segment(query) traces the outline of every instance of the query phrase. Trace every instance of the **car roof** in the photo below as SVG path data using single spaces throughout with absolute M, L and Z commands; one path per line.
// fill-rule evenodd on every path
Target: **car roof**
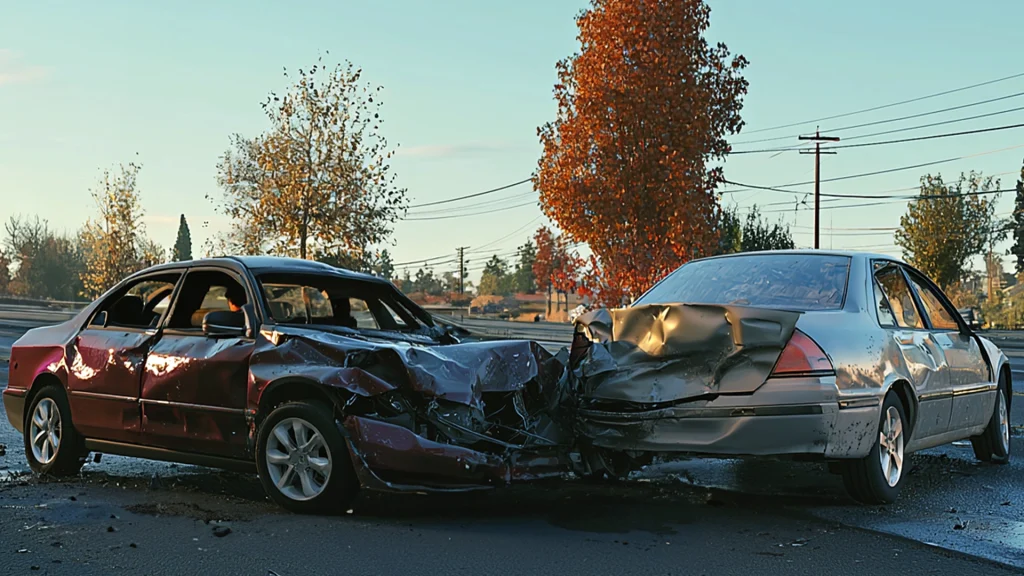
M 779 255 L 807 255 L 830 256 L 840 256 L 858 259 L 886 260 L 904 263 L 901 257 L 873 252 L 850 250 L 800 249 L 792 249 L 790 250 L 774 250 L 742 252 L 713 256 L 694 260 L 694 262 L 704 260 L 744 256 L 755 256 L 760 255 L 764 256 Z
M 231 268 L 244 267 L 255 274 L 274 273 L 313 274 L 327 274 L 348 279 L 388 283 L 383 278 L 342 268 L 332 266 L 324 263 L 296 258 L 268 256 L 230 256 L 228 257 L 206 258 L 180 262 L 173 262 L 155 266 L 145 270 L 139 273 L 148 273 L 211 265 Z

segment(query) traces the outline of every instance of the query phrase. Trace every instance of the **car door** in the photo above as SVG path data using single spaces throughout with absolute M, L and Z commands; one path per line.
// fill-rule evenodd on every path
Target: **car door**
M 142 369 L 149 349 L 157 334 L 157 329 L 166 311 L 166 305 L 181 276 L 181 272 L 163 272 L 134 279 L 110 295 L 99 305 L 86 325 L 70 344 L 67 354 L 69 402 L 77 430 L 86 437 L 104 440 L 133 443 L 138 441 L 141 430 L 139 391 Z
M 188 271 L 173 303 L 158 340 L 151 347 L 142 377 L 142 431 L 147 445 L 173 450 L 234 458 L 244 458 L 248 444 L 248 427 L 245 416 L 248 380 L 248 364 L 254 345 L 251 335 L 212 337 L 204 334 L 202 326 L 204 315 L 210 312 L 230 309 L 225 295 L 229 288 L 241 289 L 249 303 L 253 298 L 242 277 L 227 269 L 197 268 Z
M 991 416 L 995 400 L 995 384 L 992 380 L 988 366 L 976 338 L 956 319 L 958 314 L 945 296 L 917 271 L 907 268 L 907 275 L 920 303 L 932 332 L 942 347 L 949 363 L 952 394 L 952 413 L 949 431 L 966 430 L 986 423 Z
M 949 364 L 940 341 L 927 328 L 901 266 L 892 262 L 880 261 L 875 263 L 874 280 L 879 322 L 898 347 L 919 401 L 919 413 L 913 436 L 918 439 L 941 434 L 947 431 L 952 411 L 952 393 Z

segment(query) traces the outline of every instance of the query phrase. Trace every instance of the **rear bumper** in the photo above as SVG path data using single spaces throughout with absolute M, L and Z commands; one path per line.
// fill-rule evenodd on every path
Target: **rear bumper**
M 26 397 L 26 391 L 20 390 L 5 389 L 2 394 L 4 407 L 8 420 L 15 429 L 20 433 L 24 433 L 24 413 Z
M 579 432 L 597 446 L 610 449 L 650 452 L 676 452 L 729 456 L 814 455 L 829 458 L 860 458 L 869 452 L 878 420 L 878 403 L 875 397 L 862 398 L 853 403 L 839 397 L 834 377 L 771 379 L 751 395 L 719 396 L 713 400 L 695 401 L 657 410 L 626 412 L 581 409 L 578 413 Z

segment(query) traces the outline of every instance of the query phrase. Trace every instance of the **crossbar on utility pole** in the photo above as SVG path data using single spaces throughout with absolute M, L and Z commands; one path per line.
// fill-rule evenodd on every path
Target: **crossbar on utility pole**
M 815 156 L 815 169 L 814 210 L 815 214 L 814 223 L 814 248 L 818 250 L 820 239 L 820 154 L 835 154 L 835 151 L 821 151 L 821 142 L 837 142 L 841 139 L 839 137 L 825 136 L 820 135 L 820 131 L 817 128 L 814 136 L 798 136 L 799 140 L 810 140 L 815 142 L 815 148 L 813 152 Z M 811 151 L 800 150 L 800 154 L 812 153 Z

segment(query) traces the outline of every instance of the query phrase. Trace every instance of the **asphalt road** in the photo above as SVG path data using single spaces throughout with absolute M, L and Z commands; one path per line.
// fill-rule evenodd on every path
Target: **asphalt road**
M 0 422 L 0 505 L 0 574 L 193 574 L 203 572 L 262 575 L 443 573 L 448 574 L 703 574 L 923 574 L 934 573 L 1009 574 L 993 562 L 1024 569 L 1024 458 L 1002 467 L 976 464 L 968 446 L 949 446 L 913 456 L 903 497 L 889 507 L 860 507 L 848 502 L 838 481 L 819 465 L 787 462 L 696 459 L 656 464 L 623 483 L 594 485 L 575 480 L 461 496 L 406 496 L 363 494 L 350 514 L 339 517 L 301 517 L 284 513 L 266 501 L 255 478 L 196 467 L 105 456 L 100 463 L 88 463 L 80 479 L 47 482 L 27 474 L 21 438 L 5 420 Z M 28 323 L 60 319 L 33 319 L 30 312 L 0 310 L 0 348 Z M 1014 438 L 1014 453 L 1024 456 L 1024 438 Z M 0 360 L 0 388 L 6 386 L 6 366 Z M 1024 355 L 1013 364 L 1024 372 Z

